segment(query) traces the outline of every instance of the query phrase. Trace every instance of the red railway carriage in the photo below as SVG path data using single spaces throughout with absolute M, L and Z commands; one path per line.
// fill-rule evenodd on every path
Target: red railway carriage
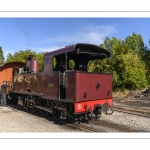
M 26 63 L 20 62 L 10 62 L 8 63 L 7 63 L 0 65 L 0 86 L 3 82 L 4 81 L 8 82 L 6 83 L 11 83 L 14 77 L 14 75 L 20 73 L 25 64 Z M 11 88 L 7 88 L 7 91 L 11 90 L 9 89 Z M 1 89 L 1 85 L 0 87 Z
M 72 45 L 56 50 L 49 52 L 44 55 L 44 70 L 41 72 L 39 72 L 39 65 L 38 61 L 33 59 L 29 56 L 26 60 L 26 65 L 24 68 L 24 72 L 20 74 L 14 76 L 14 89 L 10 92 L 11 100 L 17 101 L 19 105 L 26 108 L 31 107 L 32 110 L 40 109 L 42 113 L 43 112 L 47 113 L 48 112 L 60 118 L 66 119 L 68 117 L 75 119 L 87 118 L 95 116 L 96 118 L 100 117 L 101 112 L 107 113 L 110 107 L 112 111 L 113 104 L 112 95 L 112 75 L 110 74 L 88 72 L 88 65 L 89 61 L 97 59 L 102 59 L 110 57 L 110 52 L 98 46 L 90 44 L 78 43 L 76 45 Z

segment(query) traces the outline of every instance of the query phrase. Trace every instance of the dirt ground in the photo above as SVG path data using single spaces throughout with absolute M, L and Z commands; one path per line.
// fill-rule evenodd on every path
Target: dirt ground
M 113 99 L 114 105 L 117 104 L 127 105 L 131 106 L 140 107 L 149 107 L 150 109 L 150 88 L 146 88 L 144 89 L 139 90 L 127 91 L 129 90 L 122 92 L 113 92 Z

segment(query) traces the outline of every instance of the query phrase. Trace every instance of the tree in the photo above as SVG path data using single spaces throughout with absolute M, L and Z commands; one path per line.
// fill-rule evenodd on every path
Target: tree
M 40 65 L 40 70 L 43 70 L 44 68 L 44 56 L 45 52 L 41 52 L 37 54 L 36 53 L 36 58 L 38 61 Z
M 4 57 L 2 47 L 0 45 L 0 64 L 4 64 Z
M 6 62 L 25 62 L 28 55 L 29 57 L 30 55 L 36 57 L 36 52 L 32 52 L 31 50 L 20 50 L 19 52 L 15 52 L 13 55 L 9 53 L 7 56 Z
M 114 88 L 117 89 L 125 90 L 126 89 L 139 89 L 147 86 L 146 73 L 145 65 L 143 61 L 141 60 L 137 54 L 134 54 L 134 57 L 133 54 L 130 52 L 126 54 L 122 54 L 115 56 L 112 60 L 112 68 L 113 78 Z
M 98 60 L 93 60 L 89 61 L 88 66 L 88 72 L 97 72 L 106 73 L 110 73 L 109 69 L 110 67 L 108 61 L 108 59 L 102 59 L 104 60 L 96 59 Z
M 137 54 L 142 57 L 143 56 L 144 48 L 144 43 L 141 35 L 137 34 L 134 32 L 133 33 L 131 36 L 127 36 L 127 39 L 126 37 L 125 41 L 128 45 L 133 54 Z
M 6 62 L 26 62 L 27 55 L 28 56 L 32 56 L 36 58 L 39 62 L 40 66 L 40 70 L 43 70 L 44 66 L 44 61 L 43 63 L 44 58 L 44 54 L 46 53 L 42 52 L 41 52 L 37 54 L 37 53 L 32 51 L 28 49 L 26 50 L 20 50 L 19 52 L 15 52 L 14 54 L 9 53 L 7 56 Z
M 148 46 L 146 45 L 144 48 L 144 50 L 142 58 L 145 63 L 146 68 L 147 72 L 147 78 L 149 85 L 150 83 L 150 50 Z M 150 39 L 149 41 L 149 47 L 150 45 Z
M 111 39 L 110 39 L 107 37 L 104 42 L 100 46 L 107 49 L 111 52 L 111 56 L 110 59 L 108 59 L 104 65 L 108 66 L 105 68 L 107 72 L 109 72 L 113 74 L 113 83 L 114 89 L 124 90 L 127 89 L 139 89 L 147 86 L 146 72 L 145 65 L 144 61 L 142 60 L 143 50 L 143 42 L 141 36 L 134 33 L 133 34 L 132 36 L 128 36 L 125 40 L 121 40 L 114 37 Z

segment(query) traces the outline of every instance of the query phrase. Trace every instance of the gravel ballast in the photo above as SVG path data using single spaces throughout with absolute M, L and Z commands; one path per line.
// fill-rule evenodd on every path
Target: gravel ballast
M 66 128 L 61 125 L 56 123 L 56 122 L 48 120 L 46 117 L 42 117 L 35 115 L 31 113 L 26 112 L 22 110 L 15 109 L 11 107 L 7 106 L 8 107 L 0 106 L 0 132 L 79 132 L 72 129 Z

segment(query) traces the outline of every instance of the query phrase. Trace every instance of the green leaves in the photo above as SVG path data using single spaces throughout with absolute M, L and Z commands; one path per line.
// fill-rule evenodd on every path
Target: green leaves
M 31 50 L 20 50 L 19 52 L 15 52 L 13 55 L 9 53 L 7 56 L 6 62 L 25 62 L 25 61 L 27 57 L 27 56 L 31 55 L 35 57 L 36 56 L 36 52 L 32 52 Z
M 39 61 L 40 65 L 40 70 L 43 70 L 44 65 L 43 67 L 44 52 L 38 53 L 37 55 L 37 53 L 27 49 L 28 50 L 20 50 L 19 52 L 15 52 L 13 55 L 9 53 L 7 56 L 6 62 L 25 62 L 28 55 L 29 57 L 30 55 L 34 57 Z
M 131 36 L 127 36 L 127 39 L 126 37 L 125 41 L 128 45 L 131 50 L 132 50 L 133 54 L 138 54 L 140 57 L 142 55 L 144 48 L 144 43 L 141 35 L 137 34 L 134 32 L 133 33 Z
M 145 87 L 147 86 L 146 73 L 145 66 L 143 62 L 141 60 L 137 54 L 133 56 L 133 55 L 131 52 L 123 55 L 120 55 L 120 57 L 118 57 L 113 61 L 117 61 L 116 62 L 115 64 L 114 62 L 115 68 L 114 70 L 118 77 L 119 78 L 119 82 L 114 82 L 114 88 L 120 88 L 121 90 L 128 89 L 140 89 L 141 87 Z
M 69 67 L 70 69 L 74 69 L 75 65 L 75 64 L 74 60 L 69 60 Z
M 4 57 L 2 47 L 0 45 L 0 64 L 4 64 Z
M 57 64 L 56 58 L 54 56 L 52 59 L 52 67 L 55 68 Z
M 40 65 L 40 70 L 43 70 L 44 68 L 44 54 L 46 53 L 42 52 L 39 52 L 41 53 L 36 54 L 36 56 L 35 56 L 38 61 L 39 61 Z
M 145 63 L 143 60 L 144 44 L 141 35 L 133 33 L 132 36 L 126 36 L 128 37 L 124 40 L 115 39 L 117 38 L 113 37 L 112 39 L 110 39 L 107 37 L 104 42 L 99 46 L 101 46 L 108 49 L 111 53 L 111 58 L 108 60 L 106 65 L 107 67 L 105 68 L 107 72 L 109 72 L 113 74 L 113 86 L 115 90 L 135 89 L 139 89 L 147 86 L 147 82 L 146 75 L 147 71 L 145 68 Z

